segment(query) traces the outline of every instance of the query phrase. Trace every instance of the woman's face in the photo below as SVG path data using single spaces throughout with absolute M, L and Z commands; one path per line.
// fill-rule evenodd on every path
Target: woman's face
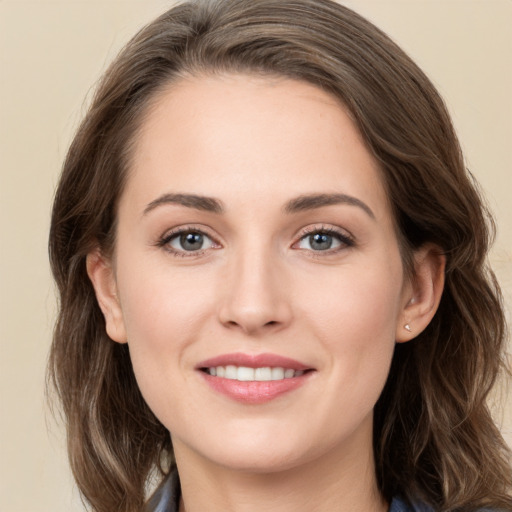
M 178 459 L 193 456 L 226 467 L 258 471 L 277 471 L 328 456 L 367 457 L 371 451 L 372 411 L 387 378 L 397 333 L 403 332 L 404 308 L 409 298 L 389 204 L 377 166 L 345 109 L 330 95 L 306 83 L 291 80 L 229 75 L 183 79 L 160 95 L 145 121 L 137 140 L 127 185 L 120 201 L 114 273 L 112 316 L 120 316 L 117 322 L 107 317 L 108 332 L 117 342 L 128 342 L 136 379 L 149 406 L 170 431 Z

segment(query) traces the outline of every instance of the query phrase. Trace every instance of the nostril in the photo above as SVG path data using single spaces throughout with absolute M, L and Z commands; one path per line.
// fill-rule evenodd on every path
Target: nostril
M 231 298 L 219 307 L 218 318 L 223 326 L 234 330 L 239 328 L 246 333 L 256 333 L 259 331 L 269 333 L 286 326 L 291 318 L 291 314 L 287 306 L 265 303 L 258 303 L 252 304 Z

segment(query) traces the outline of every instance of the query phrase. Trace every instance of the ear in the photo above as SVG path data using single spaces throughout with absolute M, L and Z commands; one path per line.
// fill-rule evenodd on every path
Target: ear
M 408 283 L 404 286 L 403 305 L 396 330 L 396 341 L 399 343 L 408 341 L 414 338 L 426 328 L 434 316 L 439 305 L 444 287 L 446 258 L 438 246 L 431 244 L 426 244 L 414 253 L 414 271 Z
M 111 339 L 119 343 L 126 343 L 127 339 L 125 326 L 121 308 L 117 292 L 117 287 L 113 268 L 110 260 L 106 259 L 101 253 L 99 249 L 96 249 L 87 255 L 86 262 L 87 273 L 93 285 L 99 306 L 104 316 L 106 325 L 106 332 Z

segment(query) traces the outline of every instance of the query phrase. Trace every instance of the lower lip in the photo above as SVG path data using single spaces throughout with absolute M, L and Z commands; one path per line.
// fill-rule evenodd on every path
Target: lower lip
M 282 395 L 297 389 L 303 385 L 309 378 L 312 372 L 307 372 L 301 376 L 278 380 L 270 381 L 240 381 L 213 376 L 201 371 L 203 377 L 209 386 L 216 391 L 236 401 L 247 404 L 260 404 L 268 402 Z

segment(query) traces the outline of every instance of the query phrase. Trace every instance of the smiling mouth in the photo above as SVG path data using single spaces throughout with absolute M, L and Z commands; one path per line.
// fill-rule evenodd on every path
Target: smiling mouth
M 210 389 L 240 403 L 253 405 L 266 403 L 300 388 L 310 381 L 316 369 L 293 359 L 274 354 L 263 354 L 253 355 L 238 353 L 226 354 L 201 362 L 196 368 Z
M 277 367 L 259 367 L 255 368 L 242 366 L 228 365 L 224 366 L 214 366 L 206 368 L 201 368 L 201 370 L 211 376 L 216 377 L 243 382 L 261 382 L 276 381 L 298 377 L 311 370 L 296 370 L 291 368 Z

